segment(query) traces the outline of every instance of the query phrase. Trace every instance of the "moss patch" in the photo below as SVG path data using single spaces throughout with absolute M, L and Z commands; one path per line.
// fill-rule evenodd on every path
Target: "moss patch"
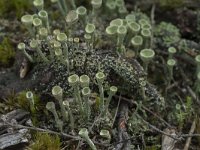
M 61 146 L 60 138 L 57 136 L 50 135 L 46 133 L 36 133 L 34 143 L 30 145 L 28 149 L 33 150 L 60 150 L 60 144 Z
M 24 12 L 30 8 L 31 8 L 32 2 L 31 4 L 32 0 L 0 0 L 0 17 L 6 18 L 10 11 L 10 10 L 14 11 L 17 17 L 20 18 Z
M 15 52 L 13 46 L 11 44 L 10 40 L 8 38 L 4 38 L 4 39 L 0 45 L 0 65 L 4 66 L 8 66 L 13 58 L 14 58 L 15 54 Z

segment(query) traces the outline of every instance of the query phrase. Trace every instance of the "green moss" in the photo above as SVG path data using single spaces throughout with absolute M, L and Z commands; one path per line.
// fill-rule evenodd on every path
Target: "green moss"
M 15 54 L 15 52 L 13 46 L 11 44 L 10 40 L 8 38 L 4 38 L 4 39 L 0 45 L 0 65 L 6 66 L 9 65 L 10 61 L 14 58 Z
M 2 113 L 8 112 L 13 110 L 16 105 L 16 94 L 13 90 L 11 91 L 10 92 L 6 98 L 2 100 L 0 98 L 1 103 L 0 104 L 0 115 L 2 111 Z
M 163 7 L 175 8 L 180 7 L 184 4 L 184 1 L 182 0 L 159 0 L 159 4 Z
M 54 136 L 46 133 L 36 133 L 33 144 L 30 145 L 28 149 L 31 150 L 60 150 L 60 144 L 61 146 L 60 138 L 58 136 Z
M 161 146 L 159 145 L 154 145 L 152 146 L 148 146 L 144 149 L 147 150 L 160 150 Z
M 17 17 L 20 18 L 24 12 L 30 8 L 31 8 L 32 4 L 32 0 L 0 0 L 0 17 L 2 17 L 6 18 L 9 13 L 11 10 L 14 11 Z
M 19 107 L 27 111 L 30 111 L 31 112 L 30 108 L 30 104 L 26 97 L 26 92 L 28 91 L 23 91 L 19 93 L 16 98 L 17 99 L 17 103 L 18 107 Z M 39 96 L 35 94 L 34 93 L 35 106 L 36 108 L 39 104 Z

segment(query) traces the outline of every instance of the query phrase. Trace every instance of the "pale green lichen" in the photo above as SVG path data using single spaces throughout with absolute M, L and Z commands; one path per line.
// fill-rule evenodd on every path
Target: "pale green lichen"
M 174 45 L 175 44 L 180 41 L 181 37 L 179 29 L 174 25 L 170 23 L 162 22 L 156 26 L 154 32 L 155 38 L 156 36 L 155 41 L 156 43 L 164 47 L 168 47 L 167 48 Z

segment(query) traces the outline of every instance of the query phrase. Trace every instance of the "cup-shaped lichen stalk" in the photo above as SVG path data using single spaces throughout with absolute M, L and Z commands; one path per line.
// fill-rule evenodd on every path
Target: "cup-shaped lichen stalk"
M 200 55 L 198 55 L 195 57 L 196 65 L 197 63 L 196 72 L 196 76 L 200 71 Z
M 63 64 L 67 64 L 68 65 L 63 57 L 63 52 L 61 48 L 61 43 L 58 41 L 54 41 L 53 48 L 54 46 L 54 53 L 58 61 L 62 63 Z M 69 71 L 69 67 L 67 66 L 68 71 Z
M 77 8 L 76 11 L 78 15 L 78 16 L 84 25 L 85 26 L 87 21 L 87 17 L 86 19 L 87 15 L 87 9 L 83 6 L 81 6 Z
M 91 114 L 91 110 L 89 102 L 89 98 L 91 94 L 91 91 L 89 87 L 85 87 L 82 89 L 82 93 L 85 104 L 85 109 L 84 110 L 87 121 L 89 121 L 90 116 Z
M 104 110 L 104 92 L 103 83 L 105 79 L 105 74 L 102 72 L 98 72 L 98 74 L 97 72 L 95 76 L 98 84 L 98 85 L 100 96 L 99 108 L 100 112 L 103 112 Z
M 62 6 L 63 9 L 66 15 L 67 11 L 68 13 L 69 8 L 66 3 L 66 0 L 58 0 L 61 2 L 59 2 Z
M 47 29 L 48 31 L 49 32 L 50 32 L 50 28 L 49 24 L 48 13 L 44 10 L 40 10 L 42 11 L 39 11 L 38 15 Z
M 50 56 L 50 60 L 53 61 L 54 61 L 55 55 L 55 51 L 54 44 L 56 41 L 53 37 L 51 40 L 50 38 L 47 42 L 49 47 Z
M 119 7 L 126 5 L 125 4 L 124 0 L 115 0 L 116 6 Z
M 128 44 L 129 44 L 132 37 L 136 35 L 137 35 L 140 30 L 140 25 L 134 21 L 130 21 L 130 19 L 127 23 L 128 29 L 128 34 L 127 34 L 125 42 Z
M 176 61 L 173 59 L 168 59 L 167 63 L 169 74 L 169 85 L 170 83 L 173 78 L 173 69 L 176 64 Z
M 141 94 L 144 101 L 148 100 L 147 99 L 147 97 L 145 91 L 146 86 L 146 82 L 145 78 L 139 78 L 139 84 L 141 88 Z
M 57 48 L 59 49 L 55 49 L 55 55 L 58 61 L 59 62 L 63 64 L 65 64 L 66 63 L 63 58 L 62 55 L 63 57 L 63 53 L 61 48 Z
M 149 29 L 150 30 L 152 28 L 150 24 L 148 23 L 146 24 L 144 24 L 140 27 L 143 29 Z
M 102 0 L 92 0 L 91 3 L 93 8 L 95 9 L 99 9 L 102 5 Z
M 95 40 L 95 29 L 96 29 L 95 25 L 91 23 L 87 23 L 86 28 L 85 26 L 85 31 L 86 33 L 91 35 L 92 38 L 90 43 L 93 48 L 93 44 Z
M 34 18 L 33 20 L 33 24 L 35 28 L 35 30 L 38 34 L 39 32 L 39 30 L 42 25 L 42 23 L 41 19 L 37 18 Z
M 126 22 L 129 23 L 137 21 L 136 20 L 136 16 L 133 14 L 128 14 L 125 18 Z
M 143 62 L 143 66 L 146 73 L 148 70 L 148 65 L 150 61 L 154 58 L 155 54 L 154 50 L 150 49 L 144 49 L 140 51 L 140 57 Z
M 54 29 L 53 32 L 54 37 L 57 38 L 57 35 L 61 33 L 59 29 Z
M 172 59 L 174 54 L 176 53 L 176 48 L 172 47 L 169 47 L 168 50 L 168 56 L 169 54 L 168 59 Z
M 74 94 L 76 102 L 78 103 L 80 112 L 83 117 L 84 115 L 84 111 L 81 97 L 79 87 L 79 76 L 75 74 L 72 75 L 68 77 L 68 81 L 70 85 L 70 87 L 71 85 L 74 91 Z
M 48 30 L 45 28 L 43 27 L 39 29 L 39 35 L 41 40 L 47 40 L 48 34 Z
M 68 100 L 64 100 L 66 101 L 63 101 L 63 104 L 66 108 L 68 112 L 69 116 L 70 124 L 72 131 L 74 130 L 74 117 L 71 110 L 69 105 L 69 101 Z
M 94 33 L 94 32 L 96 28 L 94 24 L 88 23 L 85 28 L 86 33 L 90 34 Z
M 86 128 L 81 128 L 81 130 L 79 132 L 79 136 L 81 136 L 89 145 L 92 150 L 97 150 L 97 149 L 91 139 L 89 138 L 88 131 Z
M 61 109 L 62 115 L 65 121 L 67 122 L 68 120 L 68 115 L 63 104 L 63 89 L 59 86 L 54 86 L 52 89 L 52 94 L 55 98 L 55 99 L 59 101 L 59 104 Z
M 58 33 L 56 39 L 57 37 L 57 40 L 62 44 L 60 46 L 64 47 L 63 48 L 63 56 L 62 57 L 64 64 L 66 64 L 68 72 L 70 71 L 69 56 L 68 46 L 67 41 L 67 37 L 65 33 Z
M 116 4 L 115 1 L 112 1 L 108 0 L 110 1 L 105 1 L 105 5 L 107 9 L 106 8 L 106 13 L 109 14 L 114 12 L 116 8 Z
M 95 20 L 98 13 L 97 13 L 100 8 L 102 5 L 102 0 L 91 0 L 92 8 L 92 12 L 93 22 L 97 21 Z
M 39 11 L 43 9 L 44 5 L 44 0 L 34 0 L 33 3 L 33 4 Z
M 46 109 L 50 111 L 50 113 L 51 111 L 54 117 L 56 122 L 60 119 L 59 118 L 58 115 L 56 111 L 54 102 L 48 102 L 46 105 Z
M 117 18 L 115 19 L 110 22 L 110 26 L 122 26 L 123 24 L 123 20 L 119 18 Z
M 77 50 L 79 49 L 80 39 L 77 37 L 74 38 L 74 43 L 75 47 L 74 45 L 76 51 Z
M 35 113 L 35 102 L 33 93 L 31 91 L 27 91 L 29 92 L 26 92 L 26 97 L 28 100 L 30 105 L 30 109 L 32 113 Z
M 60 120 L 56 111 L 55 105 L 54 102 L 48 102 L 46 105 L 46 109 L 50 111 L 53 115 L 57 126 L 60 130 L 62 133 L 62 129 L 63 127 L 61 125 L 61 120 Z
M 19 43 L 17 47 L 20 51 L 22 51 L 25 56 L 27 57 L 29 61 L 33 63 L 34 61 L 31 55 L 28 54 L 25 49 L 25 43 Z
M 57 122 L 57 125 L 61 133 L 62 131 L 63 133 L 63 121 L 59 119 Z
M 112 43 L 116 43 L 117 41 L 117 37 L 116 39 L 117 35 L 117 32 L 118 26 L 110 25 L 108 27 L 107 26 L 105 31 L 107 35 L 112 39 L 110 40 L 114 42 Z
M 109 91 L 109 95 L 106 101 L 105 108 L 103 113 L 103 117 L 108 113 L 108 109 L 110 102 L 112 98 L 116 93 L 118 89 L 117 88 L 116 86 L 111 86 Z
M 141 19 L 137 22 L 142 26 L 148 24 L 149 24 L 148 20 L 144 19 Z
M 107 27 L 106 30 L 106 34 L 114 38 L 115 38 L 115 37 L 117 33 L 118 26 L 111 25 Z
M 121 53 L 122 51 L 123 53 L 122 48 L 124 44 L 123 44 L 125 36 L 126 36 L 127 30 L 126 26 L 122 25 L 123 26 L 119 26 L 117 30 L 118 37 L 117 38 L 117 51 Z
M 25 15 L 21 17 L 21 21 L 27 29 L 32 37 L 33 39 L 35 36 L 34 31 L 32 27 L 33 17 L 32 15 Z
M 36 16 L 33 16 L 33 23 L 34 27 L 41 27 L 42 25 L 42 21 L 38 16 L 37 14 L 33 14 Z
M 141 32 L 142 37 L 143 35 L 144 41 L 144 48 L 149 48 L 150 47 L 150 43 L 151 35 L 152 35 L 150 29 L 142 29 Z
M 111 137 L 110 132 L 108 130 L 104 130 L 104 129 L 100 131 L 100 136 L 102 136 L 102 137 L 107 139 L 108 143 L 110 143 Z
M 66 14 L 66 11 L 63 7 L 62 2 L 61 4 L 61 0 L 51 0 L 52 3 L 57 3 L 60 11 L 63 16 L 67 15 Z
M 125 17 L 126 14 L 127 16 L 128 12 L 128 11 L 125 5 L 121 6 L 118 7 L 119 16 L 121 17 Z
M 70 0 L 70 2 L 72 9 L 76 9 L 76 7 L 75 0 Z
M 91 45 L 94 41 L 95 39 L 95 32 L 96 28 L 94 24 L 92 23 L 87 23 L 87 25 L 85 27 L 85 31 L 86 33 L 91 35 L 92 37 Z
M 85 35 L 84 33 L 84 38 L 86 42 L 87 47 L 89 50 L 90 51 L 92 49 L 90 44 L 92 40 L 92 36 L 91 35 L 86 33 Z
M 66 59 L 68 59 L 68 54 L 69 56 L 68 51 L 67 39 L 67 35 L 64 33 L 58 33 L 56 36 L 56 38 L 61 44 L 63 48 L 63 52 L 65 60 Z
M 139 47 L 140 49 L 143 43 L 143 39 L 142 36 L 138 35 L 136 36 L 135 36 L 131 39 L 131 43 L 134 48 L 136 58 L 138 55 Z
M 61 49 L 61 43 L 60 42 L 55 40 L 54 43 L 53 48 L 54 46 L 55 51 L 57 49 Z
M 39 44 L 37 40 L 33 39 L 32 41 L 31 39 L 30 46 L 30 47 L 36 50 L 39 56 L 39 58 L 40 56 L 43 62 L 48 62 L 48 60 L 41 50 L 39 46 Z
M 81 75 L 80 78 L 80 84 L 82 88 L 87 87 L 89 87 L 90 79 L 87 75 Z
M 74 27 L 73 24 L 77 22 L 79 18 L 78 19 L 78 15 L 76 11 L 77 10 L 73 10 L 69 11 L 69 12 L 66 17 L 65 19 L 67 24 L 68 30 L 67 28 L 68 34 L 68 36 L 71 37 L 71 33 L 74 28 L 72 27 Z
M 71 49 L 74 50 L 73 48 L 74 42 L 73 38 L 71 37 L 69 37 L 68 40 L 68 44 Z
M 131 30 L 134 35 L 138 33 L 140 30 L 140 25 L 134 21 L 129 21 L 128 23 L 127 21 L 129 29 Z

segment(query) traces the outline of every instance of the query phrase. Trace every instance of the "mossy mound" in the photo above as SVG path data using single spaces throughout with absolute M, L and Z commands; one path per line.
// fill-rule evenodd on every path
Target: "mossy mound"
M 15 53 L 13 46 L 11 44 L 10 40 L 7 38 L 3 38 L 5 39 L 1 42 L 0 47 L 0 66 L 5 66 L 3 67 L 8 66 L 9 66 L 12 60 L 14 59 Z

